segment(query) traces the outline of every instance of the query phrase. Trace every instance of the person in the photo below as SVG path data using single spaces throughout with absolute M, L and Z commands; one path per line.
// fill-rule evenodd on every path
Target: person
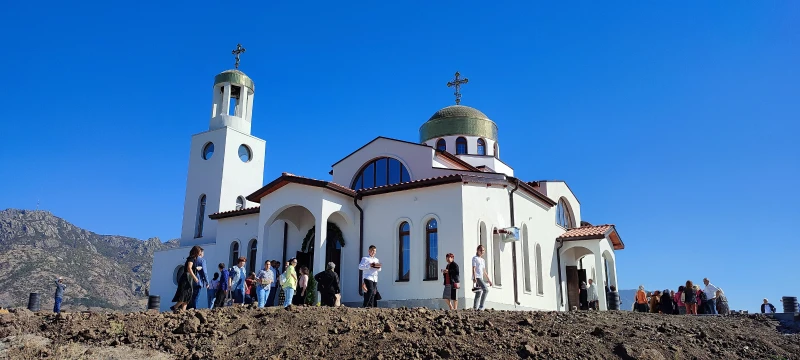
M 730 314 L 730 311 L 727 299 L 724 294 L 723 289 L 718 289 L 715 296 L 716 300 L 716 308 L 717 314 L 722 315 L 726 315 Z
M 308 267 L 304 266 L 300 268 L 299 274 L 300 274 L 298 281 L 297 288 L 295 295 L 292 301 L 293 304 L 300 306 L 305 304 L 306 291 L 308 284 L 308 275 L 309 271 Z
M 340 293 L 339 276 L 334 272 L 336 264 L 332 262 L 328 262 L 325 271 L 318 273 L 314 277 L 317 282 L 317 289 L 320 293 L 321 299 L 321 304 L 324 306 L 328 306 L 332 307 L 336 305 L 337 295 L 338 297 Z
M 656 313 L 656 314 L 660 312 L 660 300 L 661 292 L 657 290 L 652 293 L 651 294 L 650 298 L 649 307 L 650 313 Z
M 59 313 L 60 311 L 63 296 L 67 286 L 66 285 L 61 277 L 58 277 L 55 281 L 56 288 L 54 300 L 54 310 L 53 308 L 54 313 Z
M 196 309 L 198 304 L 201 291 L 202 288 L 209 289 L 209 280 L 208 280 L 205 267 L 206 267 L 206 263 L 204 257 L 204 251 L 201 249 L 200 253 L 197 258 L 195 266 L 197 270 L 197 277 L 200 281 L 193 283 L 193 289 L 192 298 L 187 307 L 189 309 Z
M 298 283 L 298 279 L 295 268 L 298 261 L 294 258 L 287 262 L 288 266 L 284 274 L 286 280 L 282 286 L 284 292 L 284 296 L 283 307 L 285 308 L 289 307 L 292 303 L 293 296 Z
M 587 295 L 588 305 L 589 309 L 595 310 L 599 310 L 599 297 L 597 291 L 596 285 L 592 279 L 588 279 Z
M 581 281 L 580 285 L 579 286 L 579 305 L 580 305 L 579 309 L 582 310 L 589 310 L 587 285 L 585 281 Z
M 705 312 L 707 314 L 716 314 L 716 293 L 718 289 L 717 287 L 710 283 L 709 278 L 704 278 L 703 282 L 705 286 L 703 289 L 706 299 L 704 306 Z
M 266 301 L 265 306 L 276 306 L 276 298 L 280 288 L 277 287 L 279 280 L 279 273 L 278 269 L 279 263 L 275 260 L 270 260 L 270 270 L 272 274 L 273 281 L 270 285 L 268 296 Z
M 258 303 L 257 308 L 263 308 L 267 304 L 270 298 L 271 294 L 272 285 L 275 281 L 274 274 L 271 268 L 271 263 L 268 259 L 267 261 L 265 261 L 263 269 L 259 271 L 257 278 L 257 293 Z
M 237 265 L 232 268 L 232 275 L 231 273 L 232 281 L 232 296 L 235 304 L 244 304 L 244 300 L 247 274 L 244 267 L 246 262 L 246 257 L 239 257 L 237 260 Z
M 283 284 L 284 284 L 286 280 L 285 273 L 290 263 L 287 262 L 283 264 L 283 269 L 279 271 L 279 282 L 277 298 L 277 302 L 276 306 L 282 306 L 285 301 L 285 292 L 283 288 Z M 280 267 L 281 262 L 278 262 L 278 267 Z
M 761 305 L 761 313 L 768 314 L 773 314 L 776 312 L 776 308 L 770 303 L 769 302 L 767 298 L 763 298 L 763 302 Z
M 208 309 L 212 309 L 215 302 L 216 293 L 218 289 L 219 285 L 219 272 L 215 272 L 213 278 L 209 283 L 207 291 L 207 295 Z
M 635 311 L 644 313 L 648 312 L 648 307 L 647 294 L 644 289 L 644 285 L 640 285 L 636 293 L 635 298 Z
M 685 287 L 686 286 L 680 285 L 677 293 L 675 293 L 674 299 L 674 303 L 676 304 L 679 316 L 680 315 L 685 315 L 686 313 L 686 308 L 684 303 L 682 300 L 683 294 Z
M 192 299 L 193 291 L 193 284 L 199 281 L 196 275 L 196 263 L 198 256 L 203 250 L 200 246 L 195 245 L 191 249 L 189 255 L 186 259 L 181 275 L 178 282 L 178 287 L 172 301 L 176 303 L 169 309 L 174 311 L 185 310 L 188 304 Z
M 661 294 L 661 296 L 659 304 L 661 313 L 670 315 L 673 314 L 674 308 L 673 297 L 669 289 L 665 289 Z
M 612 285 L 611 285 L 608 292 L 606 296 L 608 300 L 608 310 L 620 310 L 620 306 L 621 302 L 619 294 L 616 288 L 616 286 Z
M 443 296 L 450 310 L 455 310 L 458 308 L 457 291 L 460 287 L 460 270 L 458 265 L 454 260 L 454 254 L 448 253 L 446 257 L 447 266 L 441 271 L 444 275 L 444 289 Z
M 682 297 L 682 301 L 685 305 L 687 315 L 697 315 L 697 292 L 693 290 L 695 287 L 691 280 L 687 280 L 684 289 Z
M 258 301 L 256 291 L 256 276 L 255 272 L 251 272 L 251 273 L 245 281 L 245 299 L 244 304 L 251 304 Z
M 476 250 L 476 254 L 472 259 L 472 271 L 473 291 L 475 294 L 473 309 L 478 310 L 484 310 L 486 298 L 489 290 L 486 285 L 487 281 L 489 286 L 492 286 L 492 282 L 490 279 L 488 271 L 486 268 L 485 261 L 482 257 L 485 251 L 484 245 L 479 245 Z M 486 282 L 483 281 L 485 277 Z
M 381 270 L 382 265 L 377 257 L 375 257 L 377 249 L 375 245 L 370 245 L 368 249 L 368 256 L 362 258 L 359 264 L 359 268 L 363 273 L 362 278 L 363 303 L 363 307 L 377 307 L 376 293 L 377 295 L 378 274 Z
M 220 275 L 219 285 L 215 297 L 215 301 L 214 308 L 222 308 L 225 306 L 225 302 L 229 294 L 229 292 L 232 286 L 232 279 L 229 270 L 225 268 L 225 263 L 222 262 L 218 264 Z

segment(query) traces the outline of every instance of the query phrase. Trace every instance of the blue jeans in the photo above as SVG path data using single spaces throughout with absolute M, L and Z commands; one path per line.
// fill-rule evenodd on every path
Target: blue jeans
M 482 279 L 476 279 L 476 287 L 481 289 L 475 293 L 474 304 L 473 308 L 477 310 L 478 309 L 484 309 L 486 298 L 488 294 L 488 288 Z
M 271 295 L 270 291 L 270 287 L 263 287 L 259 285 L 258 287 L 257 285 L 258 301 L 258 308 L 262 308 L 267 304 L 267 300 L 270 295 Z
M 55 314 L 60 312 L 60 310 L 62 299 L 61 297 L 56 297 L 55 299 L 54 308 L 53 310 Z
M 239 304 L 243 304 L 244 302 L 244 290 L 242 289 L 234 289 L 232 295 L 234 302 L 235 303 Z
M 192 297 L 187 307 L 189 309 L 197 309 L 198 302 L 199 298 L 199 294 L 202 288 L 201 286 L 197 284 L 193 284 L 193 290 Z
M 714 299 L 709 299 L 709 300 L 705 302 L 706 312 L 706 314 L 717 314 L 716 309 L 715 302 L 717 301 Z
M 214 301 L 215 303 L 216 293 L 217 289 L 207 289 L 207 293 L 208 307 L 209 309 L 213 309 Z
M 284 302 L 283 307 L 287 307 L 292 304 L 292 299 L 295 291 L 296 290 L 289 287 L 283 289 L 285 294 L 285 298 Z

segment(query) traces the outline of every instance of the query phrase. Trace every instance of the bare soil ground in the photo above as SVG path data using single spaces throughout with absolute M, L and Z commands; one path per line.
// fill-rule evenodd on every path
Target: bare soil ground
M 218 310 L 191 310 L 181 313 L 64 313 L 57 315 L 15 309 L 0 316 L 0 358 L 109 359 L 218 359 L 229 358 L 286 359 L 513 359 L 518 358 L 553 359 L 800 359 L 800 336 L 795 328 L 785 327 L 773 319 L 762 315 L 702 316 L 674 316 L 625 312 L 569 312 L 442 311 L 421 308 L 409 309 L 371 309 L 296 307 L 290 310 L 276 308 L 258 309 L 237 307 Z

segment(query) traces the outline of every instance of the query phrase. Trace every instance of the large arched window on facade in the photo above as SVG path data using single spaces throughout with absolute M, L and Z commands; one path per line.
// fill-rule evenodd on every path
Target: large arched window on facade
M 238 241 L 234 241 L 231 245 L 230 254 L 229 265 L 228 263 L 227 267 L 231 267 L 237 264 L 237 259 L 241 256 L 239 255 L 240 251 L 240 246 Z
M 203 226 L 205 215 L 206 199 L 206 195 L 204 194 L 200 196 L 198 201 L 197 214 L 195 233 L 195 238 L 201 238 L 203 234 Z
M 426 233 L 425 269 L 425 280 L 434 280 L 438 279 L 438 224 L 436 219 L 432 219 L 427 222 L 425 233 Z
M 398 240 L 399 246 L 398 257 L 399 255 L 398 267 L 399 271 L 398 276 L 399 281 L 410 281 L 410 226 L 408 222 L 403 222 L 398 229 Z
M 410 181 L 410 176 L 408 171 L 404 165 L 397 159 L 387 157 L 383 157 L 374 160 L 366 164 L 357 175 L 351 187 L 352 189 L 357 190 L 393 184 Z
M 479 138 L 477 141 L 477 154 L 480 155 L 486 155 L 486 147 L 485 140 Z
M 568 203 L 563 197 L 558 201 L 556 213 L 557 219 L 557 224 L 565 228 L 570 229 L 575 227 L 575 223 L 571 208 Z
M 467 154 L 468 152 L 467 140 L 463 137 L 458 137 L 456 140 L 456 154 Z
M 256 262 L 257 254 L 257 240 L 255 239 L 251 239 L 249 249 L 249 255 L 247 261 L 248 270 L 248 274 L 255 272 L 256 270 L 257 260 Z
M 445 140 L 440 138 L 440 139 L 437 140 L 436 147 L 437 150 L 446 151 L 446 142 Z
M 499 234 L 496 233 L 497 229 L 494 229 L 493 232 L 492 256 L 493 272 L 494 279 L 493 284 L 496 286 L 501 286 L 502 282 L 502 277 L 501 268 L 502 270 L 501 261 L 501 242 Z
M 523 229 L 522 233 L 523 241 L 522 245 L 523 247 L 523 253 L 524 285 L 524 289 L 527 293 L 532 291 L 531 275 L 530 256 L 529 246 L 528 230 L 526 225 L 523 225 Z
M 540 244 L 536 244 L 535 249 L 535 261 L 537 284 L 537 295 L 544 295 L 543 282 L 543 273 L 542 256 L 542 252 Z

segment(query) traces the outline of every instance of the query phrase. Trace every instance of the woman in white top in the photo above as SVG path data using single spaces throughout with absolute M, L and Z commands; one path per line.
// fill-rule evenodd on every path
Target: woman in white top
M 213 305 L 216 297 L 216 293 L 218 289 L 219 285 L 219 273 L 215 272 L 213 278 L 209 283 L 209 287 L 207 290 L 208 308 L 213 310 Z

